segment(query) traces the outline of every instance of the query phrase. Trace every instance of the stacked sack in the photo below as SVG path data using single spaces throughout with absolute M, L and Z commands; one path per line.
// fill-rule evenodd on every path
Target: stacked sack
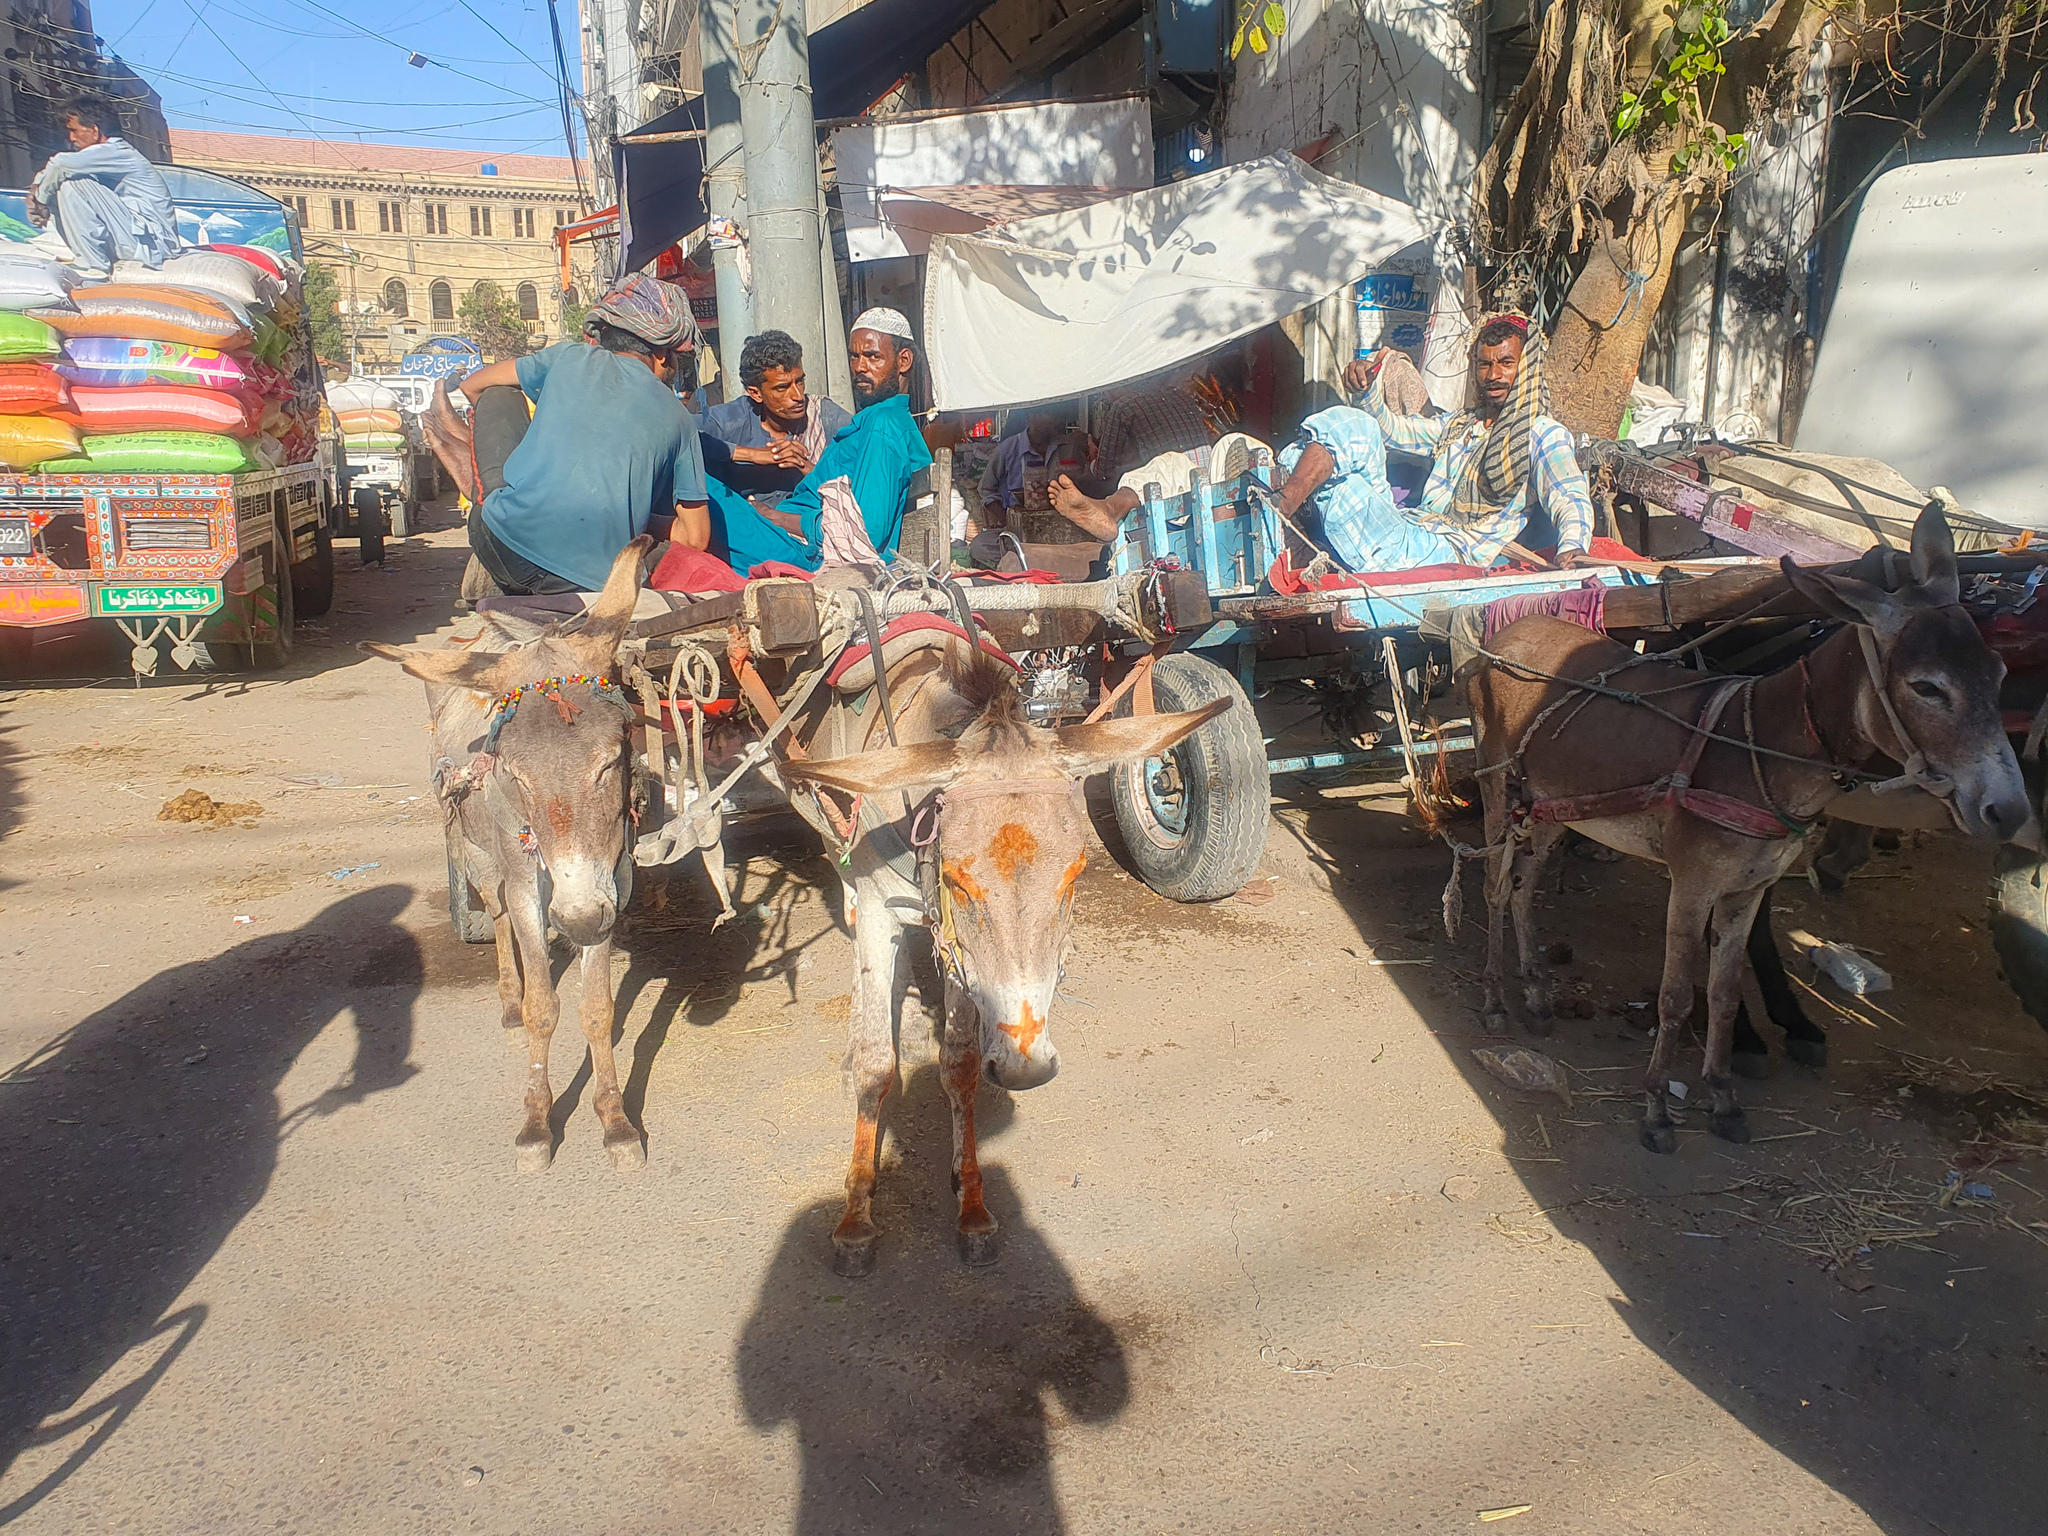
M 365 380 L 331 384 L 326 393 L 345 438 L 345 450 L 354 455 L 401 455 L 408 449 L 400 397 L 386 385 Z
M 59 263 L 27 253 L 0 250 L 0 465 L 46 473 L 230 473 L 307 461 L 317 453 L 318 389 L 297 321 L 304 301 L 296 267 L 266 251 L 235 246 L 188 249 L 158 269 L 118 262 L 109 280 L 86 283 Z

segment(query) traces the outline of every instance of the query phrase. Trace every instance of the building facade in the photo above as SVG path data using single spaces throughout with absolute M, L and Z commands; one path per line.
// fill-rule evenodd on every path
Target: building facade
M 339 287 L 341 325 L 353 344 L 355 366 L 383 370 L 430 336 L 460 334 L 459 308 L 479 283 L 490 282 L 517 304 L 532 346 L 546 345 L 573 331 L 594 294 L 589 247 L 574 247 L 565 288 L 552 233 L 585 213 L 569 159 L 174 129 L 170 137 L 175 163 L 211 169 L 241 179 L 278 198 L 296 212 L 309 261 L 332 269 Z

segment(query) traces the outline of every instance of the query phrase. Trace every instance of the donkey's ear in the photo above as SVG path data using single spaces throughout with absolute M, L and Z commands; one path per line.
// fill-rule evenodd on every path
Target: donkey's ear
M 506 657 L 501 653 L 479 654 L 456 649 L 401 647 L 378 642 L 362 642 L 359 648 L 365 652 L 398 662 L 407 673 L 433 685 L 469 688 L 481 692 L 502 692 L 498 668 Z
M 1109 720 L 1061 727 L 1054 732 L 1053 754 L 1065 773 L 1081 778 L 1124 762 L 1157 756 L 1232 706 L 1232 698 L 1214 700 L 1197 710 Z
M 1872 584 L 1852 577 L 1798 567 L 1788 556 L 1781 556 L 1781 570 L 1794 591 L 1829 617 L 1846 622 L 1865 624 L 1886 637 L 1897 631 L 1906 616 L 1904 607 L 1895 596 Z
M 655 541 L 644 533 L 625 546 L 616 557 L 602 593 L 591 606 L 585 626 L 571 638 L 577 647 L 589 653 L 585 668 L 595 674 L 609 672 L 618 644 L 635 612 L 642 579 L 641 572 L 643 560 Z
M 821 784 L 855 794 L 865 795 L 946 785 L 961 772 L 962 761 L 957 743 L 945 740 L 850 755 L 821 762 L 787 762 L 778 769 L 786 780 Z
M 1959 581 L 1953 535 L 1939 499 L 1933 499 L 1926 504 L 1916 519 L 1911 541 L 1911 568 L 1915 582 L 1926 599 L 1940 606 L 1954 605 L 1959 599 Z

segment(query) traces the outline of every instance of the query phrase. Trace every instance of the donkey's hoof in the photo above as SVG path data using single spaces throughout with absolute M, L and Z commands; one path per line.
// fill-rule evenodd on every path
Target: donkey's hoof
M 1675 1152 L 1677 1145 L 1676 1128 L 1667 1124 L 1659 1126 L 1643 1126 L 1640 1130 L 1640 1141 L 1645 1148 L 1655 1153 L 1668 1155 Z
M 1731 1069 L 1735 1075 L 1755 1080 L 1764 1080 L 1770 1075 L 1769 1056 L 1764 1052 L 1732 1052 L 1730 1058 Z
M 607 1152 L 614 1168 L 624 1171 L 637 1170 L 644 1167 L 647 1159 L 644 1145 L 638 1133 L 629 1129 L 625 1135 L 616 1139 L 608 1135 L 605 1143 Z
M 1818 1069 L 1826 1066 L 1828 1058 L 1827 1044 L 1825 1040 L 1805 1040 L 1788 1036 L 1786 1043 L 1786 1054 L 1798 1064 Z
M 1724 1140 L 1735 1143 L 1746 1143 L 1750 1141 L 1751 1135 L 1744 1111 L 1738 1108 L 1726 1113 L 1716 1113 L 1710 1117 L 1710 1127 L 1714 1135 Z
M 537 1137 L 522 1136 L 516 1140 L 515 1147 L 518 1172 L 524 1174 L 544 1171 L 550 1167 L 555 1152 L 551 1136 L 544 1133 Z
M 873 1236 L 856 1239 L 833 1238 L 834 1255 L 833 1268 L 837 1275 L 847 1278 L 861 1278 L 870 1275 L 875 1267 L 877 1242 Z
M 1490 1035 L 1503 1035 L 1510 1032 L 1511 1022 L 1504 1008 L 1488 1008 L 1482 1012 L 1482 1025 L 1485 1032 Z
M 1556 1025 L 1556 1015 L 1546 1002 L 1540 1010 L 1530 1009 L 1525 1020 L 1525 1029 L 1531 1036 L 1546 1037 L 1553 1033 Z
M 982 1267 L 996 1263 L 999 1256 L 998 1232 L 993 1229 L 985 1231 L 962 1231 L 958 1233 L 958 1251 L 963 1262 L 972 1267 Z

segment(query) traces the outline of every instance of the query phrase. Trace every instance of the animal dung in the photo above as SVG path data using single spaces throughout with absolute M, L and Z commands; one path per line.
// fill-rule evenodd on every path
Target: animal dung
M 264 814 L 264 808 L 256 802 L 217 802 L 202 790 L 189 789 L 163 803 L 158 814 L 158 821 L 196 823 L 209 826 L 252 825 L 254 819 Z
M 1506 1084 L 1526 1091 L 1555 1094 L 1567 1108 L 1572 1104 L 1569 1085 L 1563 1068 L 1554 1059 L 1533 1050 L 1518 1047 L 1500 1051 L 1487 1048 L 1474 1048 L 1472 1054 L 1489 1073 Z

